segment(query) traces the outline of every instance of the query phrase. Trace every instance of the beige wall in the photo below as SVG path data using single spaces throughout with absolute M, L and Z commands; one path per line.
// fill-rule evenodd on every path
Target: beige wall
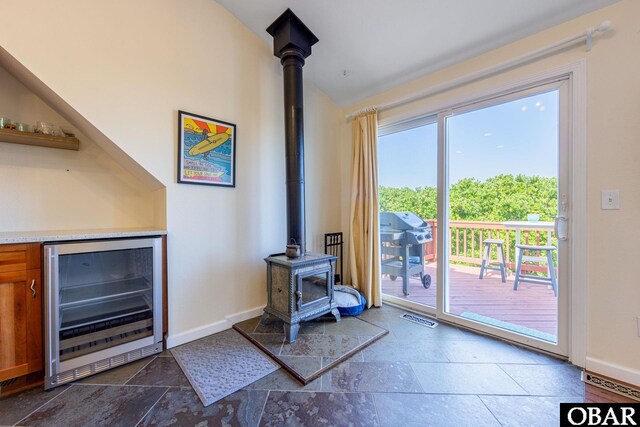
M 383 104 L 532 51 L 600 24 L 604 20 L 612 20 L 614 30 L 596 40 L 592 51 L 587 54 L 584 42 L 532 63 L 470 85 L 384 112 L 379 115 L 381 122 L 392 122 L 433 111 L 497 86 L 580 60 L 586 60 L 588 79 L 588 122 L 587 133 L 588 167 L 588 225 L 586 231 L 588 238 L 588 332 L 587 367 L 605 374 L 616 375 L 624 380 L 640 382 L 640 342 L 635 318 L 640 315 L 640 287 L 637 283 L 635 265 L 639 253 L 640 229 L 637 225 L 640 208 L 640 168 L 637 163 L 640 158 L 640 29 L 640 1 L 626 0 L 473 59 L 390 90 L 344 109 L 345 114 L 366 106 Z M 622 210 L 616 211 L 599 210 L 600 193 L 604 189 L 620 189 Z M 341 132 L 344 141 L 343 156 L 350 158 L 350 124 L 345 124 Z M 348 202 L 342 212 L 343 228 L 348 229 Z M 350 171 L 347 163 L 341 174 L 348 183 Z M 349 201 L 348 188 L 344 188 L 343 202 Z
M 265 256 L 285 249 L 284 142 L 281 69 L 278 61 L 263 42 L 215 2 L 208 0 L 170 1 L 58 1 L 54 3 L 28 0 L 12 5 L 12 16 L 29 16 L 28 29 L 20 20 L 0 15 L 0 45 L 166 187 L 166 224 L 168 232 L 169 308 L 169 341 L 175 344 L 229 325 L 225 319 L 265 305 Z M 338 107 L 310 84 L 305 85 L 307 213 L 309 249 L 322 250 L 320 236 L 339 227 L 339 180 L 336 129 L 339 124 Z M 236 189 L 176 184 L 177 113 L 180 109 L 238 124 Z
M 118 164 L 92 141 L 70 125 L 59 115 L 0 66 L 0 115 L 19 121 L 33 124 L 37 120 L 55 123 L 75 132 L 81 142 L 80 152 L 4 143 L 0 143 L 0 231 L 45 230 L 142 227 L 155 225 L 154 193 Z

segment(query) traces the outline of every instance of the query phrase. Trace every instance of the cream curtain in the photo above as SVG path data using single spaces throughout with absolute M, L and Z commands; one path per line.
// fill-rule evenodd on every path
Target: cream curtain
M 367 307 L 376 306 L 381 306 L 382 301 L 381 297 L 379 237 L 378 188 L 377 153 L 377 132 L 378 124 L 376 111 L 371 111 L 358 116 L 353 120 L 352 131 L 352 169 L 350 215 L 350 246 L 349 244 L 351 281 L 354 287 L 364 295 L 367 301 Z

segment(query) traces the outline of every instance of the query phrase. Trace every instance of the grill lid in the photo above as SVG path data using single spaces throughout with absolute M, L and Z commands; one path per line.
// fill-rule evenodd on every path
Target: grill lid
M 418 230 L 426 228 L 431 228 L 429 224 L 423 220 L 413 212 L 380 212 L 380 228 L 387 230 L 391 229 L 396 230 L 401 230 L 405 231 L 410 230 Z
M 380 212 L 380 233 L 382 242 L 389 242 L 394 244 L 407 245 L 419 245 L 432 241 L 432 236 L 431 225 L 423 220 L 413 212 Z

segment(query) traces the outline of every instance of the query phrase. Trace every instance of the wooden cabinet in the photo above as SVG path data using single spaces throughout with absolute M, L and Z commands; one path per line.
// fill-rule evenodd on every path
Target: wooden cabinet
M 0 245 L 0 381 L 23 376 L 43 369 L 42 331 L 43 291 L 41 277 L 41 244 L 22 244 Z

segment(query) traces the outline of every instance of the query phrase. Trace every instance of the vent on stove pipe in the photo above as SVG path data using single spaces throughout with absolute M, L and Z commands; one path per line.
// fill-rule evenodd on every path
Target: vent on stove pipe
M 299 245 L 302 254 L 306 253 L 305 230 L 305 195 L 304 172 L 303 94 L 303 84 L 302 69 L 306 59 L 311 53 L 311 46 L 318 42 L 317 38 L 291 10 L 287 9 L 284 13 L 273 22 L 266 30 L 274 39 L 274 55 L 280 59 L 283 67 L 284 92 L 285 134 L 286 183 L 287 219 L 287 245 L 292 239 Z

